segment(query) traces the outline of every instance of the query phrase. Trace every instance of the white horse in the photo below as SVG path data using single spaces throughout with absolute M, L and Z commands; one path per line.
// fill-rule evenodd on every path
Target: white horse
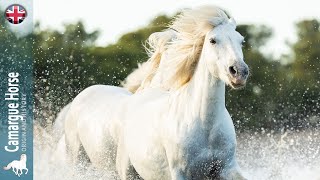
M 136 175 L 135 171 L 144 179 L 170 179 L 174 180 L 191 179 L 245 179 L 241 173 L 235 157 L 236 149 L 236 139 L 234 127 L 229 114 L 225 107 L 225 83 L 234 88 L 244 87 L 248 74 L 248 66 L 244 63 L 241 45 L 243 38 L 235 29 L 236 25 L 233 20 L 229 20 L 226 14 L 218 8 L 207 6 L 185 11 L 173 22 L 172 27 L 178 31 L 177 38 L 166 45 L 168 52 L 167 61 L 160 65 L 154 77 L 158 81 L 157 85 L 142 90 L 134 94 L 122 88 L 110 86 L 98 85 L 90 87 L 79 94 L 71 104 L 66 116 L 65 129 L 65 137 L 68 155 L 73 163 L 77 164 L 81 159 L 81 153 L 85 153 L 93 165 L 111 170 L 117 170 L 122 180 Z M 162 87 L 171 87 L 171 91 L 164 91 Z
M 17 160 L 15 160 L 10 163 L 5 167 L 3 167 L 4 170 L 8 170 L 12 168 L 12 170 L 16 175 L 20 177 L 23 173 L 22 169 L 23 170 L 26 170 L 25 174 L 29 173 L 28 172 L 28 168 L 26 168 L 26 164 L 27 158 L 26 154 L 22 154 L 19 161 Z

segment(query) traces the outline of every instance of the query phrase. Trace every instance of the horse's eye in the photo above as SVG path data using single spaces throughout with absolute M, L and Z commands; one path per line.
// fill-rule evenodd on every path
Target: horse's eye
M 217 43 L 215 39 L 213 38 L 211 38 L 210 41 L 211 44 L 216 44 Z

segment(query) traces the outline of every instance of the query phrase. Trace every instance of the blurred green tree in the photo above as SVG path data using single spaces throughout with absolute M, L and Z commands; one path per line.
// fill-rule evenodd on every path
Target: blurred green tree
M 283 70 L 283 77 L 286 77 L 287 81 L 287 95 L 285 101 L 289 103 L 286 108 L 288 112 L 290 112 L 287 125 L 288 126 L 296 128 L 313 127 L 318 127 L 320 123 L 320 90 L 319 92 L 320 83 L 320 22 L 314 18 L 310 20 L 305 20 L 301 21 L 296 24 L 297 32 L 297 41 L 290 46 L 293 52 L 293 63 L 288 65 L 285 72 Z

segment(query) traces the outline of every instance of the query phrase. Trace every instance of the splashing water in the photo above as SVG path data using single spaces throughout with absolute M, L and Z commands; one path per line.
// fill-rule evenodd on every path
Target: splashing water
M 90 167 L 81 173 L 77 170 L 76 170 L 69 164 L 64 161 L 60 161 L 60 158 L 58 159 L 55 153 L 57 142 L 49 132 L 39 126 L 35 126 L 34 129 L 34 179 L 37 180 L 97 180 L 118 180 L 115 172 L 101 172 L 91 167 Z
M 277 134 L 275 133 L 256 133 L 252 135 L 248 134 L 241 134 L 238 138 L 238 159 L 240 165 L 249 179 L 256 180 L 320 180 L 320 135 L 319 130 L 307 130 L 309 131 L 295 132 L 286 132 Z
M 238 148 L 237 150 L 239 163 L 243 170 L 246 176 L 253 180 L 302 180 L 306 179 L 311 180 L 320 180 L 320 135 L 319 130 L 296 132 L 286 132 L 278 134 L 274 133 L 255 133 L 251 134 L 247 133 L 240 134 L 237 138 L 238 142 Z M 35 180 L 44 180 L 42 179 L 52 180 L 116 180 L 116 172 L 111 172 L 107 173 L 98 171 L 93 168 L 89 168 L 82 173 L 76 173 L 76 171 L 65 162 L 60 162 L 53 156 L 56 146 L 56 142 L 47 131 L 37 126 L 35 128 L 34 167 Z

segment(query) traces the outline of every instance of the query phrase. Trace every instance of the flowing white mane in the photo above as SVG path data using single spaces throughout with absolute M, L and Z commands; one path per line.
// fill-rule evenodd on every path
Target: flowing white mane
M 158 68 L 163 54 L 167 49 L 166 44 L 172 40 L 175 36 L 176 32 L 174 30 L 168 29 L 162 32 L 158 32 L 151 34 L 147 41 L 147 46 L 145 46 L 147 52 L 149 57 L 148 61 L 145 62 L 141 64 L 138 64 L 138 68 L 134 70 L 131 74 L 129 74 L 125 80 L 120 84 L 127 89 L 132 92 L 136 92 L 139 88 L 141 89 L 146 86 L 146 84 L 150 83 Z
M 164 36 L 151 36 L 148 42 L 151 48 L 148 49 L 150 59 L 127 77 L 123 86 L 132 92 L 135 92 L 138 88 L 141 90 L 149 85 L 156 73 L 160 73 L 160 69 L 165 71 L 167 75 L 159 84 L 166 89 L 177 89 L 187 83 L 191 79 L 200 56 L 206 34 L 215 27 L 223 23 L 228 22 L 228 17 L 223 10 L 215 6 L 203 6 L 193 9 L 187 9 L 185 10 L 175 18 L 169 28 L 176 30 L 167 31 L 167 33 L 159 34 Z M 165 61 L 161 58 L 164 52 L 166 52 L 166 56 Z M 161 68 L 158 68 L 161 60 Z

